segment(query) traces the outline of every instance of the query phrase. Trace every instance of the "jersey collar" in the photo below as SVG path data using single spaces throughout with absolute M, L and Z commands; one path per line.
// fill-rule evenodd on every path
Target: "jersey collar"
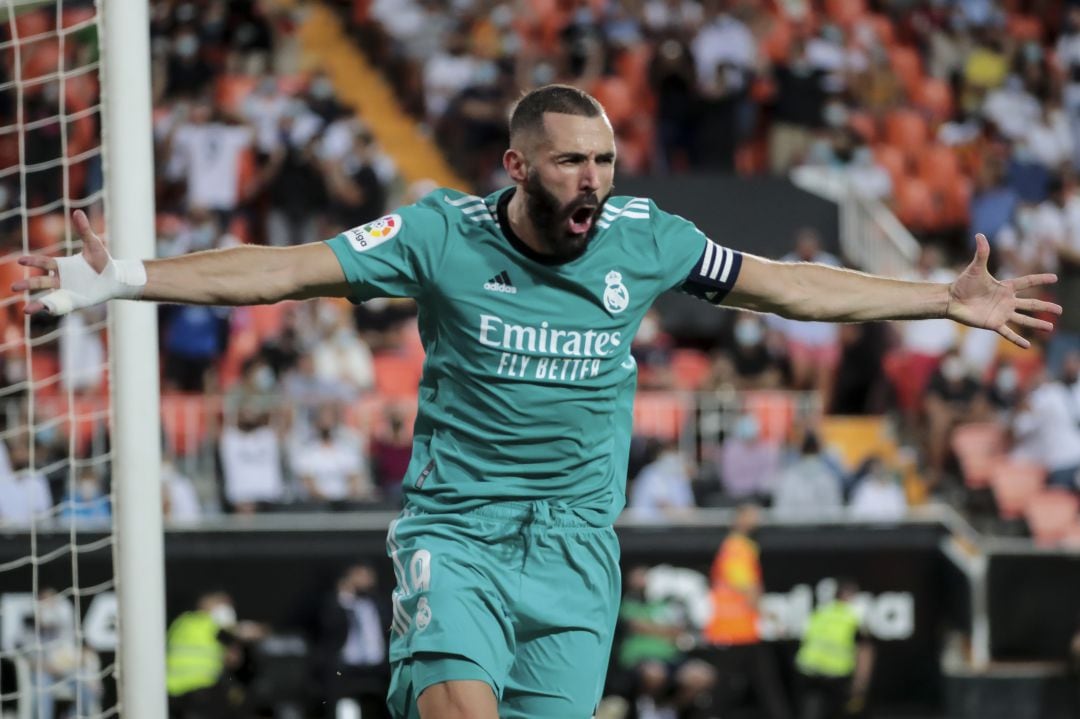
M 513 248 L 521 254 L 538 263 L 551 266 L 564 265 L 580 258 L 588 247 L 587 243 L 581 253 L 567 258 L 558 258 L 537 252 L 522 241 L 512 228 L 508 216 L 508 206 L 516 191 L 516 187 L 510 187 L 499 196 L 497 203 L 496 212 L 499 225 L 502 232 Z

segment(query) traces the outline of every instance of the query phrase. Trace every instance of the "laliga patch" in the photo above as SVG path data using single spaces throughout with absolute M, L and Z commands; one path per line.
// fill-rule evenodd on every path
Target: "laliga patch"
M 371 249 L 391 239 L 399 233 L 403 223 L 401 216 L 397 214 L 391 214 L 368 223 L 348 230 L 344 233 L 350 243 L 357 252 L 363 252 Z

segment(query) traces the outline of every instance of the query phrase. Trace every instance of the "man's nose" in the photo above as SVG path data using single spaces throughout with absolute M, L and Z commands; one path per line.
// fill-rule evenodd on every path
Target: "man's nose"
M 598 168 L 595 162 L 590 161 L 583 165 L 581 174 L 579 180 L 579 189 L 583 191 L 594 192 L 599 189 L 599 175 Z

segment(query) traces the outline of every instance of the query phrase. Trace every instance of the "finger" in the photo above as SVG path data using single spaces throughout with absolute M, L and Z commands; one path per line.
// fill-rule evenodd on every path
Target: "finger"
M 1063 313 L 1063 308 L 1058 304 L 1035 299 L 1018 299 L 1016 302 L 1016 309 L 1027 312 L 1036 313 L 1049 313 L 1059 315 Z
M 1052 323 L 1022 314 L 1014 312 L 1010 318 L 1009 321 L 1017 325 L 1030 328 L 1048 332 L 1052 331 L 1054 327 Z
M 1030 342 L 1015 332 L 1007 324 L 1003 324 L 997 328 L 997 332 L 1003 337 L 1014 344 L 1024 349 L 1028 349 L 1030 346 Z
M 49 275 L 42 275 L 22 279 L 14 282 L 11 287 L 14 292 L 28 291 L 49 290 L 60 288 L 60 282 L 58 277 Z
M 990 248 L 988 240 L 984 234 L 980 233 L 975 235 L 976 245 L 976 251 L 974 263 L 986 270 L 990 254 Z
M 81 210 L 75 210 L 72 215 L 72 220 L 77 232 L 84 242 L 84 247 L 90 247 L 92 252 L 99 248 L 104 248 L 104 240 L 97 235 L 93 230 L 86 214 Z
M 34 314 L 38 312 L 46 310 L 46 308 L 44 304 L 38 301 L 34 301 L 27 304 L 24 309 L 24 313 L 28 315 Z
M 54 257 L 29 255 L 20 257 L 17 261 L 19 265 L 30 267 L 47 271 L 54 271 L 58 268 Z
M 1048 273 L 1046 274 L 1027 275 L 1013 280 L 1012 283 L 1014 290 L 1018 291 L 1037 286 L 1052 284 L 1057 282 L 1057 275 Z

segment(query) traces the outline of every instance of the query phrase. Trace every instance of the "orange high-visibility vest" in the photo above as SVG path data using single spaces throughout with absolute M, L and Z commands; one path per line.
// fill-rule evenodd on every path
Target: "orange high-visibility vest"
M 757 609 L 742 592 L 760 587 L 762 581 L 758 547 L 754 541 L 741 534 L 731 534 L 722 544 L 714 561 L 711 574 L 713 614 L 704 631 L 705 638 L 713 644 L 735 645 L 755 643 L 760 640 L 758 625 L 759 615 Z

